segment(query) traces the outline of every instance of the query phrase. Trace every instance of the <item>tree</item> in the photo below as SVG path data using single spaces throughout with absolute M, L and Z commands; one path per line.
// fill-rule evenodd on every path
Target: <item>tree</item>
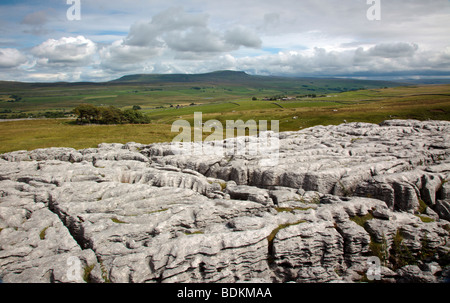
M 128 123 L 141 124 L 150 123 L 149 117 L 145 115 L 141 112 L 137 110 L 130 109 L 123 111 L 118 108 L 113 106 L 103 107 L 97 107 L 93 105 L 89 104 L 81 104 L 72 111 L 79 117 L 77 119 L 78 123 L 89 123 L 112 124 L 119 124 Z
M 132 109 L 135 110 L 141 110 L 142 109 L 141 106 L 138 105 L 134 105 Z
M 101 118 L 99 122 L 103 124 L 121 124 L 123 119 L 123 115 L 121 110 L 113 106 L 108 106 L 110 107 L 100 107 L 99 109 Z
M 74 109 L 74 113 L 79 116 L 78 117 L 77 119 L 79 123 L 97 123 L 99 120 L 99 116 L 100 112 L 98 108 L 93 105 L 89 104 L 82 104 L 80 105 Z
M 124 122 L 128 123 L 137 124 L 142 124 L 149 123 L 150 121 L 147 115 L 146 117 L 143 113 L 136 110 L 130 109 L 128 109 L 123 112 L 123 118 Z
M 22 97 L 12 94 L 14 95 L 12 95 L 9 97 L 13 99 L 13 100 L 9 102 L 20 102 L 22 99 Z

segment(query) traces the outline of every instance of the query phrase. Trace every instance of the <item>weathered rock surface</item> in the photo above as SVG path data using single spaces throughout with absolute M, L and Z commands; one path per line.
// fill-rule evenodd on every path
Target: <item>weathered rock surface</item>
M 425 122 L 393 120 L 380 124 L 352 123 L 335 126 L 319 126 L 297 132 L 280 133 L 279 165 L 260 166 L 265 155 L 218 156 L 214 155 L 192 156 L 173 153 L 169 144 L 101 144 L 96 148 L 83 149 L 55 148 L 13 152 L 0 155 L 0 278 L 5 282 L 229 282 L 252 281 L 281 282 L 315 282 L 360 281 L 368 278 L 369 257 L 376 256 L 380 261 L 380 278 L 387 282 L 437 282 L 448 279 L 450 214 L 450 159 L 450 123 L 438 121 Z

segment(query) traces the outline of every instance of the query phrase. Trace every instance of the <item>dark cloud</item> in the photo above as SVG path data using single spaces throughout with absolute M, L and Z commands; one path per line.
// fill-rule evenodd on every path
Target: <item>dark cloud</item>
M 23 24 L 35 26 L 41 26 L 47 23 L 49 19 L 46 11 L 41 10 L 41 11 L 34 12 L 29 14 L 24 17 L 21 23 Z
M 367 51 L 368 55 L 386 58 L 391 58 L 410 57 L 414 55 L 419 48 L 417 44 L 413 43 L 405 43 L 399 42 L 401 43 L 387 43 L 379 44 L 371 48 Z
M 48 22 L 52 19 L 51 15 L 56 13 L 52 8 L 47 10 L 41 10 L 33 12 L 28 14 L 22 19 L 21 24 L 27 28 L 23 32 L 39 36 L 47 34 L 51 31 L 47 27 Z
M 237 47 L 242 46 L 252 48 L 260 48 L 262 44 L 261 40 L 257 34 L 249 29 L 242 26 L 238 26 L 225 32 L 225 36 L 224 37 L 227 44 L 233 45 Z

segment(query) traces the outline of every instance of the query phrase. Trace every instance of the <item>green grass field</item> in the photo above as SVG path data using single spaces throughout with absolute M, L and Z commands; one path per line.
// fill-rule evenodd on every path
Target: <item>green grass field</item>
M 171 135 L 170 130 L 170 126 L 154 124 L 144 125 L 77 125 L 65 119 L 43 119 L 39 120 L 34 120 L 3 122 L 0 123 L 0 153 L 17 150 L 30 150 L 38 148 L 57 147 L 72 147 L 78 149 L 90 147 L 95 147 L 102 142 L 108 143 L 147 142 L 165 142 Z
M 172 105 L 188 106 L 192 103 L 201 104 L 232 102 L 239 100 L 250 100 L 254 97 L 261 98 L 283 95 L 295 96 L 309 94 L 333 94 L 353 90 L 397 86 L 398 83 L 383 81 L 369 81 L 346 79 L 330 79 L 290 78 L 263 76 L 252 76 L 240 72 L 221 71 L 206 74 L 188 75 L 130 75 L 114 81 L 101 83 L 24 83 L 0 81 L 0 113 L 18 114 L 23 112 L 36 114 L 47 111 L 70 111 L 75 107 L 83 103 L 89 103 L 97 106 L 106 105 L 113 105 L 123 108 L 138 105 L 147 110 L 164 107 L 168 108 Z M 11 102 L 11 95 L 18 95 L 21 99 L 17 102 Z
M 8 102 L 11 92 L 0 94 L 0 110 L 7 109 L 14 111 L 37 112 L 48 110 L 62 110 L 70 111 L 79 104 L 88 103 L 99 105 L 114 105 L 124 109 L 136 105 L 141 105 L 144 112 L 150 116 L 152 123 L 145 125 L 76 125 L 73 120 L 63 119 L 24 120 L 0 122 L 0 153 L 18 150 L 29 150 L 48 147 L 72 147 L 78 149 L 97 146 L 101 142 L 118 143 L 137 142 L 145 144 L 170 141 L 177 133 L 171 133 L 171 126 L 174 121 L 180 119 L 188 120 L 192 126 L 194 112 L 202 112 L 204 122 L 210 119 L 218 119 L 224 126 L 226 120 L 280 120 L 280 131 L 293 131 L 317 125 L 341 124 L 345 121 L 379 123 L 388 119 L 450 120 L 450 85 L 434 85 L 381 88 L 335 93 L 327 93 L 325 97 L 315 98 L 304 98 L 293 101 L 262 101 L 263 96 L 279 94 L 279 90 L 271 89 L 238 87 L 226 88 L 203 84 L 196 87 L 194 83 L 182 84 L 174 84 L 170 89 L 166 83 L 160 91 L 156 85 L 150 88 L 122 85 L 111 87 L 87 87 L 82 88 L 38 87 L 13 91 L 21 95 L 25 102 Z M 256 96 L 261 100 L 251 101 L 252 96 Z M 178 110 L 175 105 L 182 105 Z

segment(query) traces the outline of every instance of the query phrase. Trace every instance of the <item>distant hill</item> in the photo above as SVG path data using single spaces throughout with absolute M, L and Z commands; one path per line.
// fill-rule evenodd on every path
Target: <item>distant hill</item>
M 393 87 L 405 84 L 403 83 L 388 81 L 378 81 L 336 78 L 308 78 L 290 77 L 250 75 L 242 71 L 235 71 L 226 70 L 200 74 L 143 74 L 127 75 L 115 80 L 108 82 L 113 83 L 155 84 L 160 83 L 199 83 L 222 84 L 232 84 L 242 86 L 248 86 L 257 88 L 262 87 L 280 87 L 292 88 L 292 86 L 309 86 L 312 84 L 317 87 L 342 86 L 349 89 L 371 88 L 384 87 Z
M 219 85 L 229 85 L 254 88 L 263 88 L 284 89 L 291 90 L 297 88 L 308 88 L 320 91 L 339 91 L 388 87 L 394 87 L 404 85 L 408 85 L 406 82 L 363 80 L 343 78 L 306 78 L 292 77 L 270 76 L 250 75 L 242 71 L 235 71 L 226 70 L 200 74 L 139 74 L 127 75 L 111 81 L 103 82 L 44 82 L 46 83 L 34 82 L 0 81 L 0 89 L 25 89 L 40 88 L 86 86 L 125 85 L 141 85 L 145 84 L 149 85 L 156 84 L 160 85 L 174 83 L 199 83 Z M 409 85 L 416 83 L 411 81 Z
M 225 70 L 208 73 L 200 74 L 145 74 L 127 75 L 115 80 L 110 81 L 110 83 L 146 83 L 169 82 L 227 82 L 239 84 L 246 83 L 260 83 L 265 84 L 269 82 L 311 82 L 311 80 L 322 82 L 334 81 L 352 83 L 371 84 L 393 86 L 398 86 L 400 82 L 386 81 L 358 80 L 354 79 L 334 78 L 306 78 L 292 77 L 268 76 L 250 75 L 242 71 L 236 71 Z
M 422 85 L 420 84 L 427 85 L 437 85 L 450 84 L 450 78 L 448 79 L 406 79 L 401 81 L 408 84 L 413 84 Z
M 109 82 L 114 83 L 150 83 L 173 82 L 183 82 L 187 83 L 194 82 L 226 82 L 249 81 L 254 77 L 249 75 L 244 72 L 238 71 L 226 71 L 218 71 L 209 73 L 199 74 L 143 74 L 127 75 L 115 80 Z

